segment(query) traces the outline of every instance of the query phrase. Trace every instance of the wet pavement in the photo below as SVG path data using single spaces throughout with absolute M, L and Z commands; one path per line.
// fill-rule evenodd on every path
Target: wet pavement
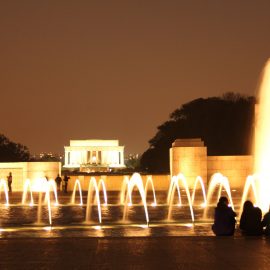
M 0 269 L 114 269 L 218 269 L 222 270 L 235 269 L 270 269 L 270 240 L 263 237 L 252 237 L 248 238 L 240 237 L 223 237 L 218 238 L 214 237 L 159 237 L 153 238 L 145 237 L 139 238 L 40 238 L 28 239 L 22 238 L 0 239 Z

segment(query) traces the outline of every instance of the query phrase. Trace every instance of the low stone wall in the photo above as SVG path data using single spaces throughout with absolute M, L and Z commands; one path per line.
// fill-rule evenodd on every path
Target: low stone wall
M 79 179 L 82 189 L 86 191 L 88 188 L 89 182 L 91 177 L 95 177 L 97 179 L 95 180 L 103 179 L 105 183 L 107 191 L 120 191 L 123 183 L 124 177 L 123 175 L 105 175 L 103 176 L 70 176 L 70 179 L 68 185 L 68 189 L 69 191 L 73 190 L 76 179 Z M 169 189 L 170 179 L 170 175 L 153 175 L 152 177 L 155 190 L 158 191 L 166 191 Z M 147 178 L 147 176 L 146 175 L 142 175 L 142 178 L 145 185 Z M 128 175 L 129 177 L 132 175 Z
M 57 175 L 61 173 L 61 162 L 7 162 L 5 163 L 0 163 L 0 179 L 7 180 L 7 176 L 11 171 L 13 179 L 12 186 L 13 191 L 22 191 L 24 183 L 26 179 L 30 179 L 30 180 L 47 176 L 50 179 L 55 179 Z
M 251 156 L 208 156 L 207 159 L 207 173 L 208 177 L 207 178 L 208 182 L 213 174 L 219 172 L 221 173 L 229 179 L 230 184 L 231 188 L 243 188 L 244 185 L 246 180 L 247 176 L 253 173 L 253 157 Z

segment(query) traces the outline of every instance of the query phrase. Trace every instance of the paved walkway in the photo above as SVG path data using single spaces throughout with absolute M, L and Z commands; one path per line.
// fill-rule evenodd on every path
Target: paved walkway
M 47 239 L 43 238 L 21 239 L 0 239 L 0 269 L 79 269 L 172 269 L 209 269 L 207 270 L 216 269 L 222 270 L 241 269 L 245 270 L 250 269 L 270 269 L 270 239 L 253 237 L 247 238 L 240 237 L 234 238 L 198 237 L 186 237 L 148 238 L 144 237 L 142 238 L 61 238 Z

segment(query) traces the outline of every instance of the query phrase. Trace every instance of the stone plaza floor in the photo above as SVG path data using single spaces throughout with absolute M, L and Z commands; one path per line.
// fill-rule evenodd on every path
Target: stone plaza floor
M 22 238 L 0 239 L 0 269 L 100 269 L 210 269 L 244 269 L 252 269 L 256 270 L 263 269 L 270 269 L 270 239 L 263 237 L 166 237 L 100 238 Z

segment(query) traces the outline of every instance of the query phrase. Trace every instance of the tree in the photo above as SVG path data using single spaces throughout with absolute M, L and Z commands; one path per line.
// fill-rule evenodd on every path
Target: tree
M 149 141 L 150 147 L 143 154 L 141 158 L 141 169 L 149 172 L 162 173 L 169 173 L 169 150 L 173 142 L 179 138 L 201 138 L 207 147 L 208 151 L 208 155 L 242 155 L 251 153 L 251 145 L 253 134 L 253 130 L 255 98 L 233 93 L 225 93 L 222 97 L 200 98 L 192 101 L 183 105 L 172 113 L 169 120 L 159 126 L 156 135 Z
M 0 162 L 13 162 L 28 161 L 30 157 L 30 155 L 29 151 L 27 147 L 19 143 L 16 143 L 11 141 L 6 137 L 2 134 L 0 134 Z
M 138 171 L 138 170 L 140 167 L 140 160 L 141 156 L 138 154 L 130 154 L 125 162 L 126 168 L 130 171 Z
M 61 156 L 57 155 L 58 154 L 46 153 L 42 153 L 38 156 L 32 156 L 30 160 L 30 161 L 41 162 L 61 162 L 62 160 L 61 161 Z

